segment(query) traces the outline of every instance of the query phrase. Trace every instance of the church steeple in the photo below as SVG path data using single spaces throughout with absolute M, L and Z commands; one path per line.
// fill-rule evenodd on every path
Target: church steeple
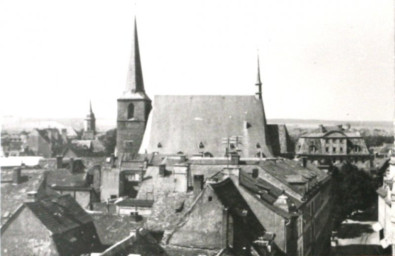
M 262 99 L 262 84 L 260 74 L 260 69 L 259 54 L 257 57 L 257 80 L 255 84 L 257 87 L 258 85 L 258 92 L 257 90 L 256 95 L 258 99 Z
M 133 99 L 138 98 L 149 99 L 145 93 L 142 69 L 140 57 L 138 37 L 137 26 L 137 22 L 135 17 L 134 22 L 134 27 L 132 43 L 128 69 L 125 90 L 120 98 L 128 98 Z
M 89 113 L 92 115 L 94 115 L 92 109 L 91 99 L 89 102 Z
M 140 57 L 139 47 L 136 18 L 135 17 L 131 52 L 130 57 L 125 90 L 120 98 L 118 98 L 117 132 L 117 154 L 122 157 L 123 160 L 132 159 L 136 156 L 141 145 L 149 115 L 152 107 L 151 101 L 145 92 L 143 80 L 142 69 Z
M 94 113 L 93 113 L 91 101 L 89 103 L 89 112 L 86 117 L 84 121 L 84 131 L 82 137 L 82 139 L 87 140 L 92 140 L 95 138 L 96 130 L 95 121 L 96 121 Z

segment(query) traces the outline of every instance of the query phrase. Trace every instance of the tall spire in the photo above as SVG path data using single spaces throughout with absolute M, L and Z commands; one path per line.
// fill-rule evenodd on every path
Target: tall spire
M 257 87 L 258 85 L 258 92 L 256 94 L 259 99 L 262 99 L 262 84 L 260 74 L 260 65 L 259 58 L 259 54 L 258 52 L 257 59 L 257 80 L 255 84 Z
M 139 46 L 138 39 L 137 25 L 136 16 L 134 19 L 134 29 L 132 43 L 132 47 L 130 56 L 129 63 L 127 78 L 125 90 L 121 98 L 148 98 L 145 93 L 144 86 L 142 70 L 140 58 Z
M 90 99 L 89 104 L 89 113 L 92 114 L 93 114 L 92 106 L 91 101 Z

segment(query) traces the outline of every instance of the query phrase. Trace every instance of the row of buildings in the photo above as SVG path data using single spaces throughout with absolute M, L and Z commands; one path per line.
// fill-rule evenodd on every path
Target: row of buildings
M 60 155 L 67 157 L 92 157 L 96 156 L 100 157 L 105 155 L 105 148 L 103 144 L 99 139 L 96 129 L 96 120 L 90 103 L 89 112 L 84 121 L 84 129 L 79 132 L 74 131 L 72 134 L 65 128 L 59 130 L 58 128 L 52 128 L 34 129 L 30 132 L 23 131 L 18 134 L 2 134 L 1 143 L 2 157 L 13 157 L 34 156 L 46 158 L 50 158 Z
M 1 187 L 2 225 L 2 255 L 23 255 L 29 250 L 36 255 L 201 255 L 213 256 L 218 255 L 326 255 L 330 250 L 332 200 L 330 166 L 336 162 L 351 159 L 364 167 L 370 156 L 363 139 L 346 127 L 321 127 L 319 132 L 302 136 L 296 146 L 296 159 L 292 159 L 294 150 L 285 125 L 267 124 L 263 101 L 259 62 L 256 83 L 257 93 L 250 96 L 202 96 L 198 95 L 178 96 L 156 96 L 153 104 L 145 91 L 139 49 L 137 27 L 135 22 L 129 68 L 125 91 L 118 100 L 116 152 L 104 162 L 88 167 L 71 153 L 44 161 L 45 171 L 9 170 L 9 178 L 2 179 Z M 82 140 L 74 142 L 82 145 L 87 141 L 95 141 L 95 118 L 91 109 L 85 123 L 85 132 Z M 22 225 L 31 220 L 32 226 Z M 150 129 L 145 129 L 150 121 Z

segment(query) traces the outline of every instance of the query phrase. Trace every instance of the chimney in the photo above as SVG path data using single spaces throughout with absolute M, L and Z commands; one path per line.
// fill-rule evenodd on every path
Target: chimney
M 56 169 L 61 169 L 63 164 L 63 157 L 60 155 L 59 154 L 56 158 Z
M 13 169 L 12 183 L 15 185 L 17 185 L 21 183 L 21 169 L 22 171 L 21 167 L 17 167 Z
M 38 194 L 37 191 L 29 191 L 28 193 L 27 191 L 25 202 L 37 202 L 38 198 Z
M 74 158 L 70 158 L 69 161 L 69 166 L 70 172 L 74 172 Z
M 240 156 L 239 157 L 238 153 L 234 152 L 235 153 L 231 153 L 231 157 L 230 164 L 233 165 L 237 165 L 239 164 Z
M 204 183 L 204 175 L 194 175 L 193 178 L 193 190 L 195 195 L 199 194 L 202 191 Z
M 159 175 L 162 177 L 164 177 L 166 173 L 166 165 L 164 164 L 160 164 L 159 167 Z
M 273 204 L 275 206 L 279 208 L 285 210 L 283 211 L 289 212 L 288 200 L 288 196 L 284 195 L 286 194 L 281 194 Z
M 259 175 L 259 170 L 256 168 L 252 170 L 252 178 L 257 178 Z

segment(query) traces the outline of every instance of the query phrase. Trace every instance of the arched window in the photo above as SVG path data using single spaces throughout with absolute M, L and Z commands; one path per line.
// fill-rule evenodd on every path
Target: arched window
M 134 116 L 134 106 L 131 102 L 128 106 L 127 118 L 130 119 L 132 119 Z

